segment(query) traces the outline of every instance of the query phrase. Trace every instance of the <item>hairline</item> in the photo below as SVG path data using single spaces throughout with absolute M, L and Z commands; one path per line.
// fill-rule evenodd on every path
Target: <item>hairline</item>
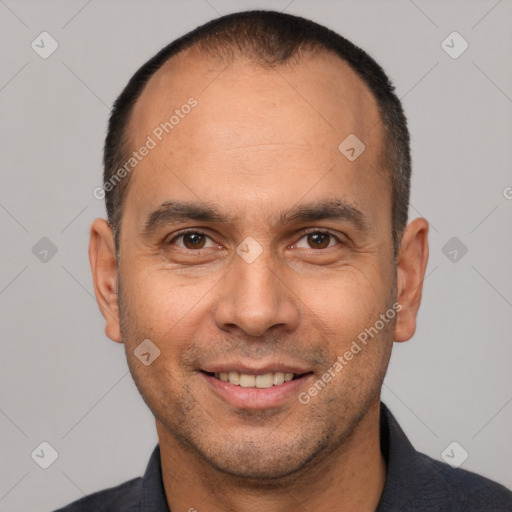
M 135 108 L 143 95 L 150 81 L 175 58 L 182 56 L 187 52 L 199 51 L 203 55 L 216 59 L 228 66 L 238 61 L 245 61 L 254 67 L 269 68 L 293 67 L 301 64 L 305 56 L 321 53 L 333 56 L 346 65 L 374 100 L 378 116 L 378 123 L 382 128 L 381 145 L 377 165 L 381 165 L 386 174 L 386 181 L 391 202 L 391 225 L 393 240 L 394 256 L 396 257 L 398 239 L 402 236 L 400 232 L 396 233 L 397 241 L 395 237 L 394 212 L 395 188 L 392 183 L 393 177 L 393 157 L 389 148 L 395 148 L 395 138 L 391 131 L 379 99 L 366 81 L 357 71 L 348 60 L 341 56 L 332 49 L 317 41 L 302 43 L 286 60 L 272 64 L 267 63 L 263 58 L 251 58 L 240 51 L 221 54 L 214 54 L 207 45 L 208 36 L 184 46 L 164 60 L 159 67 L 154 70 L 140 89 L 137 96 L 130 106 L 127 121 L 122 128 L 121 146 L 122 162 L 126 161 L 129 157 L 130 151 L 127 144 L 133 145 L 134 141 L 130 140 L 133 134 L 132 125 L 132 119 Z M 117 192 L 118 203 L 114 216 L 113 222 L 109 223 L 114 235 L 116 259 L 120 256 L 120 233 L 125 202 L 132 181 L 129 173 L 121 187 Z M 116 166 L 120 165 L 119 161 Z

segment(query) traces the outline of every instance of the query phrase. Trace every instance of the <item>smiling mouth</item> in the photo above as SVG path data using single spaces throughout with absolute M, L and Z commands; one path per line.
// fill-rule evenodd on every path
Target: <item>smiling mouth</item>
M 220 372 L 216 373 L 206 372 L 202 372 L 208 375 L 224 382 L 228 382 L 233 385 L 248 388 L 256 388 L 263 389 L 270 388 L 274 386 L 279 386 L 283 384 L 300 378 L 312 372 L 301 374 L 278 372 L 271 372 L 259 375 L 254 375 L 235 372 Z

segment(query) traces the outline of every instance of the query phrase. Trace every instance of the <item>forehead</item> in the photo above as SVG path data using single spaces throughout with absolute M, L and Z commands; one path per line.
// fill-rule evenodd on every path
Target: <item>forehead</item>
M 278 202 L 283 203 L 298 195 L 352 195 L 356 203 L 377 209 L 388 208 L 389 194 L 381 194 L 386 181 L 380 172 L 383 134 L 375 98 L 350 66 L 329 52 L 319 52 L 304 55 L 298 63 L 269 69 L 242 59 L 236 59 L 228 64 L 190 49 L 170 59 L 149 81 L 133 108 L 128 133 L 131 148 L 137 149 L 151 137 L 155 146 L 132 173 L 124 205 L 131 203 L 142 212 L 167 200 L 179 191 L 192 199 L 219 201 L 227 195 L 239 198 L 231 203 L 232 208 L 252 203 L 261 208 L 270 208 Z M 356 160 L 351 160 L 338 148 L 345 139 L 358 151 L 364 143 L 364 152 Z M 192 108 L 185 108 L 191 97 L 197 104 Z
M 205 55 L 195 48 L 190 48 L 169 59 L 149 80 L 136 102 L 132 112 L 129 130 L 132 142 L 149 132 L 186 99 L 192 96 L 201 100 L 202 123 L 209 114 L 220 112 L 226 117 L 249 105 L 254 108 L 258 106 L 265 110 L 282 107 L 285 103 L 297 110 L 297 114 L 303 113 L 308 126 L 312 128 L 319 124 L 325 124 L 324 129 L 328 128 L 341 133 L 348 128 L 356 130 L 361 134 L 375 126 L 379 119 L 376 100 L 364 82 L 348 64 L 330 52 L 318 51 L 305 53 L 298 62 L 269 68 L 250 61 L 245 58 L 235 58 L 227 63 L 221 59 Z M 256 112 L 244 111 L 247 116 Z

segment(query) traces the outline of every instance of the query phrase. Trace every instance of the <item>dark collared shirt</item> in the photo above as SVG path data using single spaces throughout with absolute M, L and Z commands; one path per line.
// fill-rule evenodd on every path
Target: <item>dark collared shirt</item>
M 476 474 L 460 469 L 455 469 L 416 451 L 386 406 L 381 404 L 380 428 L 381 434 L 381 449 L 387 465 L 387 474 L 385 486 L 376 512 L 512 512 L 512 492 L 497 483 Z M 162 479 L 159 444 L 152 453 L 144 476 L 133 479 L 118 486 L 98 492 L 83 498 L 55 512 L 169 512 Z

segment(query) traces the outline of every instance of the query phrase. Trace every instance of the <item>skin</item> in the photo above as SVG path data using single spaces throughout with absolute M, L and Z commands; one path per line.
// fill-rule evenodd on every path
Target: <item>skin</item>
M 199 103 L 133 171 L 125 199 L 120 240 L 120 260 L 116 262 L 113 236 L 104 218 L 92 224 L 89 254 L 98 304 L 106 320 L 105 334 L 113 341 L 124 344 L 128 363 L 137 387 L 155 416 L 161 452 L 164 486 L 171 511 L 279 511 L 314 510 L 375 511 L 384 486 L 386 467 L 380 450 L 379 429 L 380 391 L 394 341 L 403 342 L 413 337 L 428 257 L 428 223 L 421 217 L 407 224 L 395 264 L 391 236 L 391 190 L 381 171 L 381 154 L 384 138 L 375 100 L 366 86 L 345 63 L 328 53 L 306 54 L 298 63 L 269 70 L 239 58 L 228 66 L 189 49 L 171 60 L 151 79 L 135 105 L 130 126 L 131 144 L 137 149 L 150 133 L 193 95 Z M 294 395 L 272 407 L 255 410 L 232 406 L 215 393 L 200 371 L 213 362 L 254 364 L 295 362 L 311 372 L 299 389 L 305 392 L 344 353 L 363 330 L 373 325 L 397 301 L 402 310 L 305 406 Z M 348 220 L 327 219 L 277 226 L 277 215 L 302 203 L 342 198 L 362 211 L 369 227 L 364 233 Z M 144 235 L 144 224 L 150 213 L 167 200 L 214 204 L 226 215 L 237 216 L 229 223 L 188 220 L 161 225 L 153 232 Z M 337 148 L 351 132 L 364 142 L 366 150 L 351 163 Z M 158 346 L 161 355 L 147 367 L 134 356 L 135 348 L 147 337 Z M 249 265 L 236 252 L 237 246 L 249 235 L 261 246 L 262 254 Z M 195 228 L 206 234 L 197 250 L 189 237 L 176 238 L 182 229 Z M 334 236 L 317 237 L 327 230 Z

